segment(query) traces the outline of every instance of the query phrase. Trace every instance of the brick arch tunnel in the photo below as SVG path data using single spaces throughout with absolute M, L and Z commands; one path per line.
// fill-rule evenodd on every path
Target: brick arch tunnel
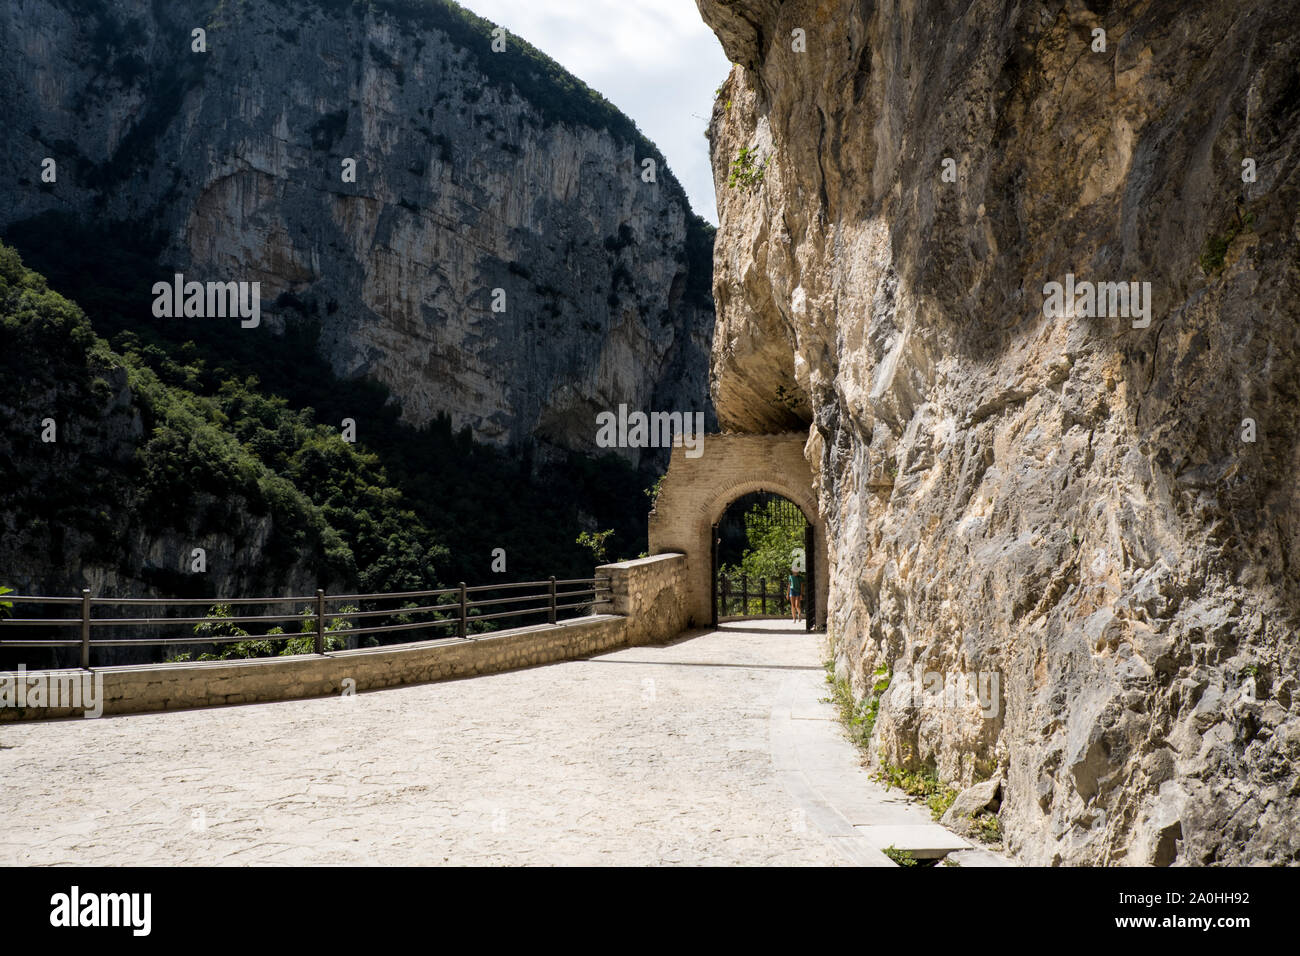
M 805 436 L 799 433 L 771 434 L 707 434 L 698 457 L 687 457 L 684 447 L 674 447 L 649 522 L 649 553 L 681 552 L 687 559 L 687 610 L 693 626 L 707 626 L 712 619 L 713 587 L 712 545 L 713 527 L 736 499 L 752 492 L 768 492 L 782 496 L 798 506 L 813 529 L 814 552 L 810 557 L 817 628 L 826 627 L 829 572 L 825 523 L 818 510 L 811 469 L 803 455 Z

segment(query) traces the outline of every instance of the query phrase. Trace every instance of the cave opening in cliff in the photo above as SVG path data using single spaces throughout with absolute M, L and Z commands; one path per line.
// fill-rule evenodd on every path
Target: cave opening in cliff
M 814 578 L 813 526 L 796 503 L 773 492 L 757 491 L 737 496 L 724 510 L 712 529 L 712 623 L 738 618 L 787 618 L 792 625 L 811 629 L 816 620 L 815 589 L 807 583 Z

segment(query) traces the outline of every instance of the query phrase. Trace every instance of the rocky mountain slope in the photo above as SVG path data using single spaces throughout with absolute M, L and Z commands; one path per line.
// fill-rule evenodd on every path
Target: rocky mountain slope
M 420 426 L 442 411 L 482 441 L 592 449 L 595 412 L 619 405 L 703 411 L 712 316 L 709 296 L 711 228 L 694 215 L 662 157 L 625 116 L 516 36 L 495 53 L 492 25 L 443 0 L 181 2 L 24 0 L 0 10 L 0 72 L 7 134 L 0 146 L 0 222 L 26 256 L 23 227 L 55 212 L 156 242 L 158 274 L 139 278 L 138 322 L 150 322 L 150 285 L 177 270 L 189 279 L 260 282 L 265 308 L 262 328 L 231 328 L 229 335 L 262 336 L 269 350 L 285 320 L 319 324 L 318 349 L 340 377 L 366 376 L 389 387 L 407 422 Z M 42 180 L 45 158 L 55 160 L 56 182 Z M 644 177 L 646 159 L 655 162 L 653 183 Z
M 1300 442 L 1300 21 L 1292 4 L 980 0 L 958 4 L 937 0 L 697 0 L 736 66 L 718 98 L 710 131 L 721 216 L 715 263 L 714 397 L 723 426 L 759 432 L 804 425 L 831 538 L 831 635 L 839 667 L 862 696 L 888 668 L 873 744 L 875 762 L 933 769 L 957 785 L 1003 775 L 1002 830 L 1021 859 L 1038 864 L 1296 863 L 1300 858 Z M 1151 283 L 1150 324 L 1121 315 L 1044 314 L 1045 285 L 1078 281 Z M 1001 705 L 987 718 L 975 701 L 912 693 L 925 675 L 999 674 Z
M 0 112 L 8 132 L 0 146 L 0 346 L 0 584 L 26 594 L 196 597 L 417 590 L 451 584 L 581 577 L 593 564 L 579 531 L 608 531 L 612 558 L 645 549 L 644 492 L 664 451 L 615 450 L 621 459 L 596 446 L 596 412 L 619 406 L 712 412 L 705 393 L 711 332 L 711 229 L 694 215 L 662 157 L 625 115 L 515 36 L 497 53 L 492 25 L 443 0 L 224 0 L 25 0 L 0 7 Z M 180 271 L 188 281 L 260 283 L 260 319 L 155 316 L 153 285 Z
M 576 539 L 576 529 L 606 528 L 617 554 L 630 555 L 645 547 L 645 477 L 624 460 L 575 454 L 539 466 L 525 455 L 474 442 L 467 428 L 453 432 L 445 415 L 420 430 L 399 421 L 385 391 L 367 382 L 336 380 L 303 336 L 285 332 L 292 358 L 278 363 L 254 354 L 227 354 L 209 339 L 171 347 L 127 331 L 103 338 L 80 307 L 59 294 L 11 248 L 0 242 L 0 421 L 0 584 L 21 594 L 76 595 L 85 587 L 98 597 L 166 596 L 209 599 L 213 607 L 229 596 L 309 595 L 319 586 L 334 594 L 424 590 L 460 580 L 488 583 L 590 574 L 592 552 Z M 78 652 L 13 647 L 9 640 L 50 638 L 48 630 L 3 624 L 0 668 L 76 665 Z M 86 274 L 84 285 L 93 290 L 105 263 L 131 270 L 134 258 L 100 246 L 67 265 Z M 158 661 L 157 647 L 98 648 L 94 659 L 102 664 Z M 337 423 L 346 409 L 365 423 L 365 441 L 349 442 Z M 65 608 L 23 604 L 17 616 L 63 615 Z M 193 637 L 190 627 L 161 625 L 171 637 Z M 108 631 L 99 637 L 140 638 L 138 631 Z

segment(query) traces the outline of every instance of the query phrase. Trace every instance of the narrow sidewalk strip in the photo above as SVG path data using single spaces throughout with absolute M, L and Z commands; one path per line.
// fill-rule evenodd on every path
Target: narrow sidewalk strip
M 1014 863 L 973 844 L 932 821 L 929 812 L 896 791 L 887 790 L 870 776 L 853 744 L 842 735 L 834 706 L 824 698 L 825 686 L 821 673 L 800 672 L 786 676 L 770 715 L 770 745 L 775 771 L 808 823 L 825 833 L 848 860 L 860 866 L 896 866 L 882 851 L 888 847 L 908 851 L 919 860 L 950 857 L 961 866 L 1010 866 Z

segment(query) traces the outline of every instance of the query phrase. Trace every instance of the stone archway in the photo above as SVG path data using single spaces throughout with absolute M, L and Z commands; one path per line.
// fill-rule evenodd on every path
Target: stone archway
M 812 473 L 803 453 L 806 436 L 796 433 L 774 435 L 712 434 L 703 438 L 702 455 L 687 458 L 684 447 L 674 447 L 649 522 L 649 553 L 681 552 L 687 559 L 687 609 L 693 626 L 707 626 L 712 616 L 712 528 L 729 505 L 741 496 L 758 490 L 781 495 L 797 505 L 813 528 L 816 626 L 825 628 L 829 574 L 825 523 L 818 510 L 812 482 Z

